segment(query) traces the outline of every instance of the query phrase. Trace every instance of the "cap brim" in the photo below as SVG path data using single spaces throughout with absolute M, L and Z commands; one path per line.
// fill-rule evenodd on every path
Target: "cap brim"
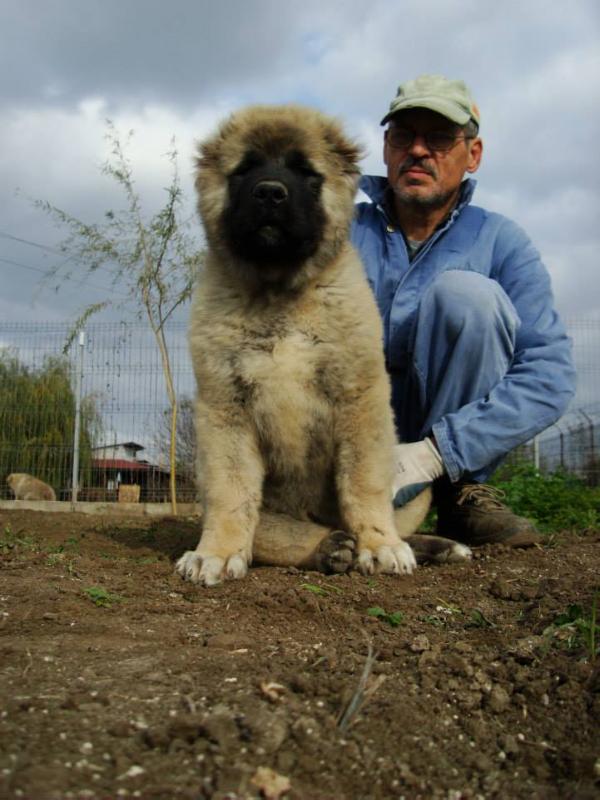
M 380 124 L 384 125 L 393 117 L 397 114 L 408 109 L 419 108 L 424 108 L 440 114 L 458 125 L 466 125 L 471 118 L 470 114 L 455 103 L 438 98 L 430 97 L 426 97 L 419 98 L 413 98 L 401 101 L 396 104 L 392 104 L 389 112 L 385 115 Z

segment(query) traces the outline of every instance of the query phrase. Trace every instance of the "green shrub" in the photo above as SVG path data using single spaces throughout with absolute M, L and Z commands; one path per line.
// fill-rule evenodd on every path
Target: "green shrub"
M 600 522 L 600 489 L 588 487 L 583 481 L 574 475 L 561 470 L 550 474 L 542 474 L 530 463 L 503 467 L 489 482 L 505 492 L 505 502 L 515 513 L 529 518 L 543 531 L 554 531 L 567 529 L 578 530 L 598 526 Z

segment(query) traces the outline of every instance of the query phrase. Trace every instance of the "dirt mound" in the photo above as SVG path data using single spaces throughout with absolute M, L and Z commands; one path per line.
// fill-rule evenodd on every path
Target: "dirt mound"
M 198 530 L 194 520 L 133 520 L 17 511 L 0 513 L 0 796 L 8 798 L 170 798 L 346 800 L 377 798 L 593 798 L 600 790 L 600 659 L 593 660 L 592 605 L 600 584 L 600 535 L 556 535 L 548 549 L 510 552 L 500 547 L 481 550 L 470 564 L 418 569 L 411 577 L 323 576 L 291 569 L 257 568 L 245 580 L 203 590 L 185 584 L 173 573 L 173 558 L 196 543 Z

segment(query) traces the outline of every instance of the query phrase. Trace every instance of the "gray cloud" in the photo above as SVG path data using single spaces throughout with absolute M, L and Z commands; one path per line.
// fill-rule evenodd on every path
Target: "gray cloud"
M 92 222 L 121 199 L 98 169 L 106 155 L 103 120 L 110 115 L 121 130 L 136 129 L 132 153 L 138 185 L 148 209 L 157 208 L 167 177 L 160 158 L 174 133 L 180 146 L 183 181 L 191 196 L 190 174 L 194 139 L 205 135 L 226 112 L 246 102 L 305 102 L 342 117 L 348 130 L 367 145 L 366 171 L 382 172 L 379 122 L 399 82 L 422 72 L 440 72 L 467 80 L 480 106 L 485 150 L 476 201 L 514 218 L 527 229 L 542 252 L 553 277 L 559 308 L 569 314 L 600 310 L 600 292 L 596 264 L 600 244 L 597 143 L 599 139 L 600 55 L 600 7 L 595 0 L 572 0 L 568 7 L 537 0 L 482 3 L 478 0 L 402 0 L 285 3 L 280 0 L 221 0 L 175 0 L 167 4 L 153 0 L 55 0 L 51 3 L 24 0 L 0 6 L 0 231 L 54 245 L 60 234 L 13 191 L 19 185 L 26 194 L 45 198 Z M 58 295 L 34 293 L 38 272 L 52 262 L 48 254 L 0 237 L 0 256 L 28 265 L 23 269 L 0 262 L 3 298 L 0 315 L 33 314 L 38 318 L 73 314 L 83 297 L 95 299 L 95 289 L 72 288 Z

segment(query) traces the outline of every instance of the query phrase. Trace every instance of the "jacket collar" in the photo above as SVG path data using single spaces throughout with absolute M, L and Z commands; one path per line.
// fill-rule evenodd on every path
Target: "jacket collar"
M 388 182 L 386 177 L 379 176 L 362 175 L 359 182 L 359 187 L 376 206 L 384 207 L 385 193 L 388 187 Z M 455 208 L 455 212 L 459 211 L 471 201 L 477 182 L 475 179 L 464 179 L 461 185 L 459 200 Z

